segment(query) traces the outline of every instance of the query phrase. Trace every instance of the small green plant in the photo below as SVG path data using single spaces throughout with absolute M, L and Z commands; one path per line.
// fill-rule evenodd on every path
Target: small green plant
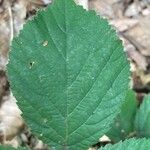
M 39 12 L 35 18 L 24 25 L 24 29 L 20 32 L 19 36 L 13 40 L 7 68 L 12 91 L 18 102 L 18 104 L 23 113 L 23 117 L 33 132 L 35 134 L 53 150 L 85 150 L 93 144 L 97 142 L 100 137 L 107 133 L 111 133 L 111 125 L 118 114 L 128 92 L 129 76 L 129 64 L 124 53 L 122 43 L 117 36 L 115 30 L 113 30 L 106 20 L 96 15 L 94 11 L 85 11 L 82 7 L 78 6 L 71 0 L 56 0 L 47 8 Z M 140 140 L 137 141 L 133 139 L 116 145 L 117 146 L 108 146 L 102 149 L 120 149 L 129 145 L 140 144 Z M 143 139 L 144 143 L 148 142 L 147 140 Z M 129 126 L 129 130 L 133 127 Z
M 139 139 L 141 140 L 137 139 L 129 139 L 131 140 L 127 140 L 123 142 L 119 142 L 119 143 L 112 146 L 113 145 L 108 145 L 103 148 L 99 149 L 102 150 L 149 150 L 150 148 L 150 141 L 145 139 Z
M 134 123 L 135 129 L 137 132 L 137 136 L 139 137 L 143 137 L 150 138 L 150 94 L 146 96 L 145 96 L 144 100 L 136 114 L 135 118 L 135 122 Z
M 135 93 L 131 90 L 130 89 L 127 93 L 125 100 L 125 101 L 122 106 L 121 109 L 121 111 L 115 119 L 113 124 L 111 125 L 111 129 L 109 131 L 106 135 L 114 142 L 119 142 L 121 140 L 126 140 L 124 139 L 128 138 L 134 134 L 135 134 L 134 129 L 134 123 L 135 117 L 137 106 L 137 101 L 135 95 Z

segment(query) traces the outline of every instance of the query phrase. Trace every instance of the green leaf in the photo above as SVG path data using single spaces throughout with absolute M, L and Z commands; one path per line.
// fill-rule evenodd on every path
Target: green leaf
M 135 130 L 137 131 L 137 135 L 141 137 L 150 137 L 150 94 L 146 96 L 145 97 L 138 111 L 137 112 L 135 120 Z
M 14 148 L 9 146 L 1 145 L 0 146 L 0 150 L 27 150 L 27 149 L 22 147 Z
M 115 142 L 117 142 L 121 140 L 123 140 L 128 136 L 129 136 L 130 133 L 134 131 L 134 123 L 135 117 L 137 106 L 135 93 L 131 90 L 130 89 L 127 93 L 125 100 L 125 101 L 122 106 L 121 108 L 121 112 L 119 114 L 116 118 L 114 124 L 113 122 L 111 130 L 106 134 L 109 138 Z
M 59 150 L 82 150 L 86 149 L 91 145 L 98 141 L 99 138 L 110 129 L 110 124 L 116 116 L 123 101 L 128 87 L 129 77 L 129 65 L 123 50 L 122 42 L 118 38 L 115 31 L 111 27 L 106 20 L 99 17 L 92 11 L 88 12 L 81 7 L 76 5 L 72 0 L 55 0 L 53 4 L 44 11 L 39 12 L 37 16 L 26 24 L 18 37 L 13 40 L 8 68 L 9 79 L 14 96 L 17 98 L 19 106 L 23 112 L 23 116 L 31 128 L 33 132 L 40 136 L 42 140 L 54 149 Z
M 123 142 L 120 142 L 114 145 L 108 145 L 104 147 L 99 149 L 100 150 L 149 150 L 150 148 L 150 140 L 142 139 L 130 139 Z

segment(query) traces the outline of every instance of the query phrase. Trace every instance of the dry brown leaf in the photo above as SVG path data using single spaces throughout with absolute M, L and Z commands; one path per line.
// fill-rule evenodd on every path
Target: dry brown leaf
M 0 134 L 3 138 L 1 142 L 4 143 L 8 140 L 12 140 L 24 127 L 24 122 L 22 118 L 21 117 L 21 112 L 18 107 L 16 103 L 16 101 L 14 97 L 13 97 L 11 93 L 10 95 L 6 96 L 3 97 L 3 103 L 1 104 L 0 111 Z
M 138 49 L 142 54 L 146 56 L 150 56 L 150 31 L 149 25 L 150 21 L 150 16 L 146 16 L 148 17 L 143 17 L 145 18 L 141 17 L 140 16 L 139 21 L 138 25 L 137 25 L 126 33 L 129 35 L 132 39 L 134 39 L 135 42 L 137 47 L 138 47 Z
M 1 70 L 0 71 L 0 104 L 2 99 L 2 98 L 6 93 L 6 92 L 8 89 L 8 84 L 5 72 Z
M 132 45 L 130 44 L 131 45 L 127 45 L 126 48 L 128 50 L 126 50 L 129 57 L 130 58 L 135 62 L 140 69 L 145 70 L 146 70 L 148 65 L 145 57 L 138 52 L 138 51 L 134 49 Z
M 125 16 L 128 17 L 137 17 L 141 11 L 141 9 L 140 5 L 139 5 L 135 2 L 130 5 L 128 7 L 125 12 Z
M 28 5 L 27 1 L 23 0 L 18 0 L 14 2 L 13 5 L 12 10 L 13 22 L 13 26 L 14 34 L 18 33 L 20 30 L 21 28 L 22 30 L 23 24 L 24 24 L 27 12 L 27 3 Z
M 6 140 L 5 145 L 10 145 L 14 147 L 15 148 L 19 147 L 20 145 L 20 144 L 17 137 L 13 138 L 11 141 L 7 141 Z
M 150 74 L 146 74 L 142 71 L 140 69 L 137 73 L 140 77 L 141 80 L 144 86 L 145 85 L 150 84 Z
M 98 0 L 91 0 L 93 1 L 89 1 L 89 8 L 95 10 L 96 10 L 97 13 L 104 16 L 109 18 L 110 19 L 115 18 L 115 15 L 112 7 L 110 6 L 112 5 L 108 5 L 108 1 L 111 1 L 109 0 L 104 0 L 106 1 Z
M 131 28 L 132 28 L 136 25 L 138 24 L 138 20 L 136 19 L 130 19 L 124 18 L 126 19 L 122 19 L 112 20 L 110 23 L 116 27 L 120 32 L 124 32 L 130 29 Z

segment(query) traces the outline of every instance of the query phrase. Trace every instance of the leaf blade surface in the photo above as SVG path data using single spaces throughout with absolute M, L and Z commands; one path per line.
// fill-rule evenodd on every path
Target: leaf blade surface
M 109 145 L 99 149 L 100 150 L 142 150 L 140 149 L 146 150 L 150 149 L 150 140 L 146 139 L 142 138 L 144 139 L 133 139 L 125 140 L 124 142 L 120 142 L 114 145 Z
M 86 149 L 90 145 L 98 140 L 99 137 L 109 130 L 109 125 L 113 120 L 116 115 L 123 100 L 128 87 L 129 67 L 123 51 L 123 47 L 121 42 L 116 35 L 115 31 L 111 29 L 111 27 L 106 20 L 99 17 L 93 12 L 87 12 L 82 7 L 78 6 L 71 0 L 55 0 L 53 4 L 44 11 L 39 12 L 37 16 L 26 24 L 18 37 L 14 39 L 12 46 L 12 50 L 10 53 L 10 62 L 8 65 L 8 70 L 11 87 L 20 107 L 23 112 L 23 116 L 34 132 L 41 136 L 42 140 L 47 143 L 55 149 L 68 149 L 75 150 Z
M 128 90 L 125 100 L 125 101 L 122 106 L 121 109 L 121 111 L 115 119 L 115 121 L 112 125 L 110 131 L 106 134 L 113 142 L 117 142 L 121 140 L 125 140 L 130 134 L 134 132 L 134 123 L 136 112 L 137 107 L 137 103 L 135 94 L 132 90 Z
M 149 138 L 150 136 L 150 125 L 149 127 L 150 121 L 150 94 L 146 96 L 145 96 L 141 105 L 140 106 L 139 110 L 137 112 L 135 120 L 135 130 L 137 131 L 137 135 L 140 137 L 144 137 Z

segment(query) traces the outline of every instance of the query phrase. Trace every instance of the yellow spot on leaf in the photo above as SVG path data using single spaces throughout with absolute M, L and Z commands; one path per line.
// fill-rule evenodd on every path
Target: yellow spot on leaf
M 44 47 L 48 45 L 48 41 L 44 41 L 43 44 Z

